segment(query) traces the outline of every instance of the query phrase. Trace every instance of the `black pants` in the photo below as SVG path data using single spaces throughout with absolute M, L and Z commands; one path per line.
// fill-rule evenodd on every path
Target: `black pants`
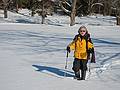
M 88 60 L 79 59 L 75 58 L 73 64 L 73 69 L 72 67 L 73 71 L 78 72 L 79 70 L 86 71 L 87 69 L 87 64 Z

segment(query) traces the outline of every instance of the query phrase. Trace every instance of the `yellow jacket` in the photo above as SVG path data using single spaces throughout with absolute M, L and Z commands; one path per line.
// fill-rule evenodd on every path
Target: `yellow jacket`
M 70 50 L 74 50 L 74 57 L 79 59 L 83 59 L 87 60 L 87 55 L 86 44 L 86 40 L 84 38 L 82 39 L 79 37 L 76 38 L 78 39 L 74 39 L 68 46 L 70 47 Z M 87 42 L 88 46 L 88 50 L 94 48 L 93 44 L 88 40 L 88 44 Z

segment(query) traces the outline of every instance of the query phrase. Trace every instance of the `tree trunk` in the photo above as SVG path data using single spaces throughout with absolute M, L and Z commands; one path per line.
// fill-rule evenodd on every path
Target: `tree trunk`
M 13 0 L 2 0 L 4 7 L 3 5 L 4 9 L 4 18 L 7 18 L 8 16 L 7 11 L 9 3 Z
M 8 6 L 4 5 L 4 18 L 7 18 L 8 17 L 7 12 L 7 7 Z
M 111 13 L 111 2 L 108 0 L 104 0 L 104 15 L 103 13 L 104 16 L 112 14 Z
M 72 4 L 72 10 L 70 18 L 70 26 L 71 26 L 75 25 L 75 21 L 76 9 L 76 4 L 77 0 L 71 0 L 73 1 Z
M 107 9 L 106 11 L 107 5 L 105 0 L 104 3 L 104 11 L 103 15 L 106 16 L 107 14 Z
M 42 7 L 42 20 L 41 24 L 44 24 L 45 20 L 45 15 L 44 4 Z
M 116 17 L 117 21 L 117 25 L 120 25 L 120 16 L 118 16 Z
M 33 17 L 35 13 L 35 11 L 32 7 L 31 12 L 31 16 Z
M 16 4 L 16 10 L 17 14 L 19 10 L 19 6 L 17 2 Z
M 88 14 L 91 15 L 92 11 L 91 6 L 93 2 L 94 1 L 89 0 L 88 3 Z

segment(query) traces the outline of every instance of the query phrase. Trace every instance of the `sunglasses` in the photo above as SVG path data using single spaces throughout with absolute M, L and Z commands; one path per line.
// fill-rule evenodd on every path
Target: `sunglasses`
M 80 30 L 80 32 L 87 32 L 84 30 Z

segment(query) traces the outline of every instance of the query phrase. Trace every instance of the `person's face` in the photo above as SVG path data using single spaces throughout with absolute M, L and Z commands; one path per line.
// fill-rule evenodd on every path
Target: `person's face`
M 84 36 L 86 33 L 86 29 L 85 28 L 81 28 L 79 34 L 80 32 L 81 36 Z

